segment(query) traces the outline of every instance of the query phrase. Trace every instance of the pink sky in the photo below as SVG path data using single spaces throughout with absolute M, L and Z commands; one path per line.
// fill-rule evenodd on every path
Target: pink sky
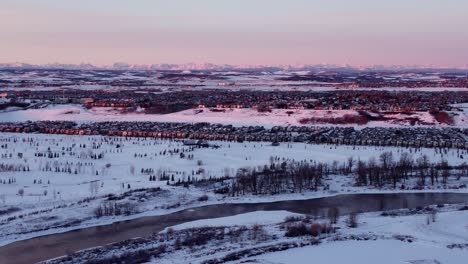
M 445 1 L 425 0 L 402 1 L 378 1 L 362 0 L 334 1 L 314 0 L 308 1 L 296 0 L 288 1 L 242 0 L 230 2 L 224 1 L 204 0 L 185 2 L 177 1 L 143 0 L 139 1 L 121 0 L 83 1 L 44 0 L 39 2 L 31 0 L 0 0 L 0 62 L 58 63 L 90 63 L 101 65 L 123 62 L 139 64 L 166 63 L 209 62 L 220 64 L 316 64 L 321 63 L 363 65 L 428 65 L 462 67 L 468 65 L 468 31 L 461 28 L 468 23 L 468 18 L 463 10 L 468 10 L 468 1 L 449 0 Z

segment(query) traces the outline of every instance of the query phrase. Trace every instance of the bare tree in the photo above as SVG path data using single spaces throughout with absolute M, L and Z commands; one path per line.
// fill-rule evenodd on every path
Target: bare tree
M 429 159 L 427 155 L 425 153 L 424 155 L 417 159 L 418 172 L 420 179 L 420 184 L 424 186 L 425 184 L 426 176 L 428 175 L 429 163 Z
M 338 223 L 339 215 L 339 209 L 335 207 L 328 209 L 328 217 L 330 221 L 331 224 L 336 224 Z
M 348 227 L 353 228 L 359 227 L 358 226 L 358 214 L 354 212 L 354 213 L 349 214 L 347 222 Z
M 347 170 L 346 174 L 350 174 L 352 171 L 352 169 L 354 165 L 354 159 L 351 155 L 347 160 L 347 168 L 346 172 Z

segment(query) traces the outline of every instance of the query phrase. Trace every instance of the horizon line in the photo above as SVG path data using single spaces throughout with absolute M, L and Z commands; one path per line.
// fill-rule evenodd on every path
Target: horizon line
M 219 69 L 253 69 L 270 68 L 291 69 L 295 69 L 318 68 L 322 67 L 327 68 L 349 68 L 357 70 L 379 69 L 416 69 L 421 70 L 425 69 L 442 70 L 468 70 L 468 64 L 464 66 L 450 66 L 444 65 L 422 64 L 409 65 L 399 64 L 381 64 L 363 65 L 343 64 L 321 63 L 306 63 L 284 64 L 233 64 L 225 63 L 221 64 L 208 62 L 165 63 L 158 63 L 144 64 L 120 62 L 115 62 L 111 64 L 95 64 L 87 62 L 75 63 L 62 63 L 58 62 L 42 63 L 12 62 L 0 62 L 0 68 L 45 68 L 50 67 L 55 69 L 66 68 L 74 68 L 87 67 L 90 69 L 120 69 L 149 70 L 152 68 L 167 66 L 165 67 L 180 67 L 180 70 L 186 69 L 189 70 L 205 70 L 218 68 Z M 186 68 L 190 66 L 195 67 L 196 68 Z

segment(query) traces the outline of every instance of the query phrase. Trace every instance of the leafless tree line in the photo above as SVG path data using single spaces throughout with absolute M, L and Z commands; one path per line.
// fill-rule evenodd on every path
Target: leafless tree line
M 464 175 L 468 175 L 468 166 L 466 163 L 456 166 L 450 165 L 447 160 L 443 159 L 438 162 L 432 162 L 427 155 L 423 155 L 415 160 L 410 153 L 402 153 L 398 159 L 394 159 L 392 152 L 385 152 L 380 155 L 378 159 L 374 158 L 370 158 L 367 162 L 358 160 L 355 167 L 356 180 L 356 184 L 362 186 L 371 186 L 382 187 L 390 183 L 395 189 L 400 183 L 402 189 L 407 180 L 411 178 L 416 178 L 418 186 L 424 186 L 429 184 L 433 185 L 439 183 L 447 184 L 449 176 L 455 176 L 458 180 Z
M 136 205 L 131 203 L 118 203 L 114 201 L 105 201 L 107 202 L 103 202 L 95 209 L 94 214 L 95 212 L 96 217 L 111 216 L 126 215 L 130 215 L 136 212 L 137 210 Z
M 317 162 L 299 161 L 301 162 L 291 161 L 285 161 L 281 163 L 272 163 L 261 168 L 243 168 L 238 171 L 236 177 L 232 180 L 229 193 L 234 196 L 242 195 L 249 193 L 256 195 L 269 194 L 276 194 L 290 191 L 295 192 L 302 192 L 305 190 L 317 190 L 321 184 L 322 178 L 330 173 L 330 171 L 327 164 Z
M 320 162 L 311 160 L 307 161 L 286 160 L 279 163 L 277 159 L 272 159 L 269 164 L 262 167 L 246 167 L 238 170 L 236 176 L 227 180 L 228 183 L 215 190 L 215 192 L 235 196 L 249 194 L 258 195 L 275 194 L 291 192 L 300 193 L 308 190 L 317 191 L 319 187 L 328 188 L 323 182 L 324 177 L 330 175 L 353 175 L 357 186 L 370 186 L 381 187 L 390 185 L 394 188 L 406 188 L 406 181 L 410 179 L 416 179 L 417 186 L 433 185 L 437 183 L 447 184 L 449 176 L 455 176 L 458 181 L 463 176 L 468 174 L 468 165 L 464 163 L 456 166 L 450 165 L 447 160 L 432 162 L 426 154 L 414 159 L 410 153 L 402 153 L 399 158 L 395 159 L 392 152 L 384 152 L 378 158 L 372 157 L 367 161 L 357 160 L 351 157 L 344 162 L 340 163 L 336 161 L 329 163 Z

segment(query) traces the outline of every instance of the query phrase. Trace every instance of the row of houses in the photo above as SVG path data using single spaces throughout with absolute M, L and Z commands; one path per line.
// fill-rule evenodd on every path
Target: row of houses
M 411 147 L 448 148 L 468 149 L 468 129 L 448 128 L 388 128 L 376 127 L 357 130 L 352 127 L 312 127 L 290 126 L 276 126 L 268 129 L 262 126 L 253 126 L 235 127 L 231 125 L 227 125 L 204 123 L 178 123 L 144 122 L 103 122 L 84 124 L 78 124 L 67 121 L 39 121 L 37 122 L 11 123 L 0 123 L 0 132 L 57 134 L 72 135 L 95 135 L 129 137 L 145 137 L 175 139 L 213 140 L 233 141 L 284 142 L 302 142 L 320 144 L 355 145 Z
M 78 103 L 88 107 L 137 107 L 150 108 L 155 106 L 176 105 L 183 105 L 189 108 L 221 108 L 284 109 L 355 110 L 382 111 L 408 112 L 415 111 L 428 111 L 432 109 L 447 111 L 455 110 L 452 104 L 468 102 L 468 91 L 450 91 L 438 92 L 436 97 L 433 92 L 421 91 L 381 91 L 375 90 L 361 91 L 252 91 L 201 90 L 181 91 L 162 93 L 157 93 L 153 91 L 129 90 L 110 91 L 106 90 L 71 90 L 67 89 L 62 91 L 22 91 L 8 92 L 8 98 L 48 101 L 60 103 Z

